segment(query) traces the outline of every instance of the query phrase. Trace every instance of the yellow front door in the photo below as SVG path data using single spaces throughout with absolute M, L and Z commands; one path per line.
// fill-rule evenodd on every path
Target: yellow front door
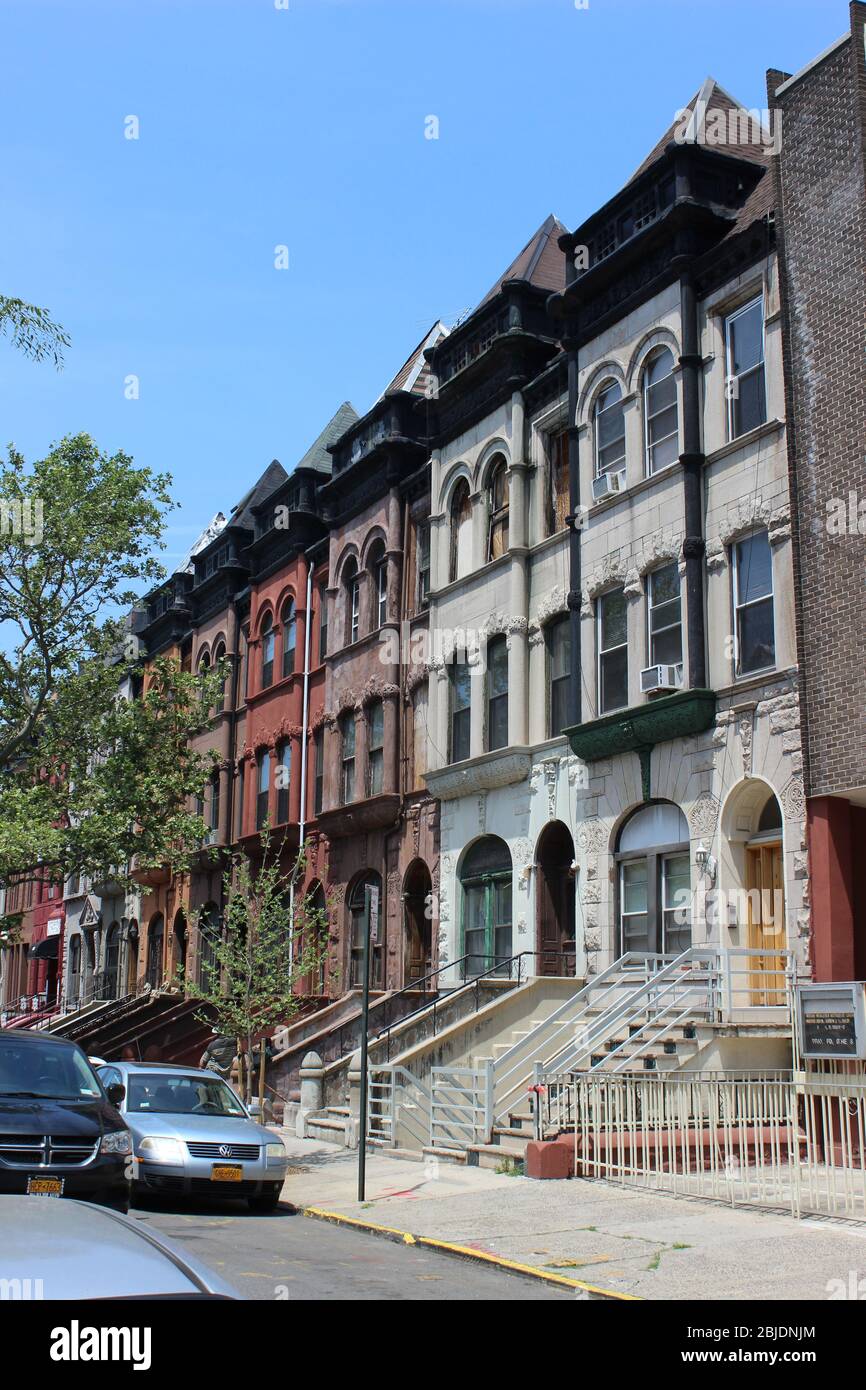
M 750 1004 L 756 1006 L 784 1006 L 786 1001 L 785 960 L 783 953 L 786 946 L 784 883 L 781 842 L 746 847 L 747 873 L 749 947 L 761 953 L 751 958 L 750 987 Z

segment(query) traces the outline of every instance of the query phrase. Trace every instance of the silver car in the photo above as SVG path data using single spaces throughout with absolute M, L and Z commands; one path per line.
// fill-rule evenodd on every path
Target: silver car
M 116 1062 L 98 1068 L 104 1086 L 119 1085 L 125 1090 L 118 1107 L 133 1136 L 134 1162 L 133 1193 L 246 1198 L 252 1210 L 265 1213 L 277 1207 L 289 1160 L 279 1135 L 254 1121 L 234 1091 L 214 1071 L 168 1064 Z
M 32 1197 L 7 1195 L 0 1197 L 0 1299 L 31 1300 L 242 1298 L 241 1294 L 172 1241 L 148 1226 L 102 1207 L 72 1199 L 61 1201 L 34 1201 Z

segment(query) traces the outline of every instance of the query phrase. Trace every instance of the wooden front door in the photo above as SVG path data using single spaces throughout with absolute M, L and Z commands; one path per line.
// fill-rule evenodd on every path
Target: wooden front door
M 561 831 L 555 829 L 547 833 L 541 848 L 538 865 L 538 936 L 536 973 L 551 976 L 569 976 L 575 974 L 575 882 L 571 867 L 574 857 L 573 844 L 567 830 L 563 826 Z
M 781 842 L 746 847 L 749 948 L 761 953 L 751 958 L 749 1001 L 753 1006 L 784 1006 L 786 999 L 785 960 L 783 953 L 786 943 L 783 864 Z

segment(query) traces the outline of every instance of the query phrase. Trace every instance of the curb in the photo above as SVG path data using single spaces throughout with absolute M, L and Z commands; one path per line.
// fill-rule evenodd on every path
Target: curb
M 562 1275 L 550 1272 L 467 1246 L 423 1236 L 320 1208 L 310 1206 L 296 1208 L 300 1213 L 307 1217 L 353 1228 L 407 1245 L 418 1245 L 501 1269 L 505 1272 L 532 1278 L 552 1285 L 581 1291 L 600 1299 L 616 1301 L 645 1301 L 638 1296 L 610 1290 Z

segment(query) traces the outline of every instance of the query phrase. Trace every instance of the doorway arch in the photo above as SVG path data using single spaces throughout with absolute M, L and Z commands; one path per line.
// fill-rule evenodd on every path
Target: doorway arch
M 404 951 L 403 984 L 407 985 L 430 974 L 433 969 L 432 894 L 432 879 L 429 869 L 422 859 L 417 859 L 410 864 L 405 876 L 402 896 Z
M 761 778 L 749 778 L 735 786 L 724 805 L 720 851 L 722 864 L 722 916 L 735 936 L 733 943 L 754 953 L 750 958 L 748 975 L 745 979 L 749 1006 L 784 1006 L 786 1002 L 785 951 L 787 947 L 787 922 L 784 863 L 783 822 L 781 806 L 771 786 Z
M 459 873 L 462 895 L 462 949 L 464 978 L 491 971 L 507 974 L 513 951 L 512 936 L 512 886 L 513 872 L 511 855 L 507 842 L 493 835 L 477 840 L 466 852 Z
M 671 802 L 656 801 L 633 810 L 621 827 L 616 842 L 618 951 L 621 956 L 628 953 L 678 955 L 692 944 L 692 920 L 690 842 L 688 823 L 680 807 Z
M 537 931 L 535 973 L 542 975 L 574 975 L 576 968 L 575 943 L 576 914 L 575 910 L 574 843 L 568 827 L 562 821 L 553 821 L 544 828 L 539 838 L 536 851 L 536 927 Z

